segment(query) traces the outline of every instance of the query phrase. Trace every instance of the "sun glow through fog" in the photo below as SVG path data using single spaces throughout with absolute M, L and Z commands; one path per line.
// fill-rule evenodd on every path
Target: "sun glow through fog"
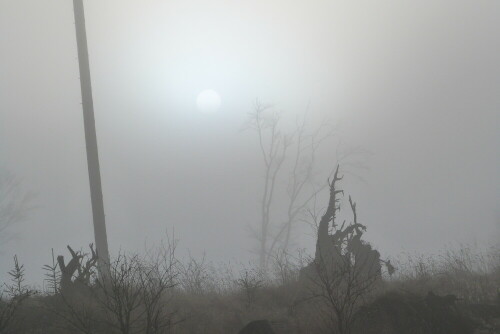
M 216 112 L 220 108 L 221 104 L 221 100 L 220 95 L 215 91 L 210 89 L 202 91 L 199 95 L 198 95 L 196 103 L 198 108 L 201 112 L 208 113 Z

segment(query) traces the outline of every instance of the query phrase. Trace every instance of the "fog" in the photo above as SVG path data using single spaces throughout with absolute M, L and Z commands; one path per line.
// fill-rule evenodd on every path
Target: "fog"
M 366 238 L 386 257 L 394 257 L 403 252 L 435 252 L 459 243 L 487 247 L 500 241 L 499 121 L 500 99 L 500 2 L 451 0 L 429 1 L 300 1 L 102 0 L 85 2 L 85 10 L 104 201 L 110 251 L 141 250 L 165 237 L 167 231 L 179 239 L 180 253 L 205 254 L 212 261 L 253 261 L 256 257 L 249 226 L 258 226 L 264 168 L 255 132 L 243 129 L 256 99 L 274 105 L 288 124 L 307 110 L 312 129 L 326 119 L 338 124 L 338 134 L 324 143 L 316 162 L 318 182 L 325 182 L 335 163 L 339 139 L 345 147 L 359 147 L 368 152 L 362 158 L 367 167 L 346 175 L 342 187 L 358 202 L 358 219 L 368 227 Z M 0 165 L 21 180 L 23 191 L 35 194 L 28 217 L 9 228 L 14 236 L 0 246 L 0 268 L 3 276 L 16 253 L 32 277 L 41 277 L 41 266 L 49 262 L 52 247 L 56 254 L 64 254 L 66 245 L 85 248 L 93 239 L 93 235 L 72 1 L 0 0 Z M 223 104 L 216 113 L 201 113 L 196 106 L 196 96 L 206 88 L 219 92 Z M 307 226 L 300 225 L 294 235 L 294 247 L 313 251 L 315 240 Z M 287 201 L 284 193 L 278 196 L 277 204 Z

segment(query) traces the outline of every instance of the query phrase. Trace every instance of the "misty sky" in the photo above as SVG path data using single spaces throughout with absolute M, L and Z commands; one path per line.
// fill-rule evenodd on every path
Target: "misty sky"
M 380 249 L 383 256 L 395 256 L 403 251 L 436 251 L 457 243 L 492 244 L 500 240 L 499 122 L 500 106 L 500 2 L 491 0 L 388 1 L 192 0 L 86 0 L 85 5 L 93 91 L 109 243 L 113 254 L 120 249 L 136 250 L 160 240 L 173 226 L 181 247 L 199 256 L 205 250 L 209 259 L 250 259 L 253 242 L 246 226 L 258 223 L 260 191 L 263 171 L 255 134 L 241 129 L 256 98 L 274 104 L 289 120 L 304 111 L 309 102 L 311 124 L 327 118 L 340 124 L 339 137 L 325 144 L 324 156 L 318 159 L 318 169 L 325 174 L 333 165 L 338 138 L 349 146 L 360 146 L 372 153 L 367 158 L 368 170 L 360 172 L 365 182 L 347 178 L 343 188 L 357 200 L 359 220 L 368 227 L 367 239 Z M 72 1 L 48 0 L 0 0 L 0 166 L 13 172 L 36 197 L 30 218 L 12 229 L 18 236 L 0 249 L 0 268 L 5 272 L 14 252 L 32 273 L 50 261 L 50 249 L 66 254 L 64 246 L 85 247 L 93 238 L 85 152 Z M 222 108 L 212 115 L 198 112 L 195 97 L 207 87 L 221 94 Z M 296 237 L 297 246 L 310 247 L 313 243 L 311 236 Z

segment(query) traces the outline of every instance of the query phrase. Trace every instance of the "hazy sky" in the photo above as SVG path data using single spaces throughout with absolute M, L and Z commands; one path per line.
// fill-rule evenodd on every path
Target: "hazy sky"
M 255 134 L 241 129 L 256 98 L 275 104 L 290 120 L 310 103 L 311 123 L 327 118 L 340 123 L 342 142 L 372 151 L 368 161 L 369 170 L 362 173 L 365 183 L 349 179 L 343 186 L 358 201 L 359 221 L 369 226 L 366 238 L 382 251 L 383 256 L 394 256 L 403 251 L 436 251 L 454 243 L 489 244 L 500 241 L 499 180 L 500 152 L 500 2 L 492 0 L 387 1 L 167 0 L 86 0 L 85 5 L 97 131 L 110 250 L 141 249 L 145 242 L 154 243 L 174 227 L 181 248 L 216 259 L 251 258 L 252 241 L 245 226 L 259 222 L 258 204 L 263 172 Z M 81 107 L 72 1 L 48 0 L 0 0 L 0 165 L 18 175 L 26 189 L 37 194 L 36 207 L 28 220 L 15 227 L 18 238 L 1 247 L 0 267 L 4 273 L 15 252 L 33 273 L 50 260 L 50 249 L 66 254 L 65 245 L 84 247 L 93 240 Z M 223 107 L 215 114 L 202 114 L 196 108 L 196 95 L 208 87 L 220 93 Z M 318 160 L 318 168 L 325 172 L 332 168 L 337 140 L 330 141 L 325 150 L 329 154 Z M 311 237 L 297 237 L 299 246 L 311 246 Z

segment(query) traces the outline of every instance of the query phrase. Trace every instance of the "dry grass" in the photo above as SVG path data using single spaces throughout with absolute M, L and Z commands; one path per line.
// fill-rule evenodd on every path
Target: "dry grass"
M 332 333 L 330 320 L 322 317 L 324 305 L 309 297 L 304 291 L 300 277 L 300 270 L 304 265 L 303 257 L 281 257 L 277 258 L 270 272 L 266 276 L 251 265 L 215 265 L 204 260 L 197 260 L 190 258 L 182 262 L 175 259 L 175 272 L 171 274 L 176 281 L 169 289 L 162 301 L 165 314 L 172 318 L 171 325 L 154 333 L 236 333 L 249 321 L 259 319 L 269 319 L 278 333 Z M 493 303 L 498 297 L 498 288 L 500 284 L 500 251 L 495 247 L 485 250 L 464 246 L 454 250 L 446 250 L 434 256 L 413 255 L 401 257 L 394 263 L 398 269 L 393 277 L 385 279 L 375 294 L 384 295 L 389 291 L 408 292 L 416 296 L 425 296 L 430 290 L 439 295 L 455 294 L 465 304 Z M 27 300 L 19 310 L 11 327 L 1 333 L 79 333 L 78 326 L 72 325 L 64 317 L 68 305 L 58 302 L 58 296 L 52 291 L 46 291 Z M 87 311 L 86 317 L 95 317 L 90 333 L 123 333 L 120 329 L 108 326 L 110 322 L 103 319 L 103 313 Z M 139 326 L 128 333 L 146 333 Z M 373 295 L 371 300 L 377 299 L 377 295 Z
M 389 282 L 388 286 L 392 289 L 399 289 L 417 294 L 426 294 L 429 290 L 442 295 L 453 294 L 466 303 L 486 303 L 495 300 L 498 296 L 500 285 L 500 249 L 497 245 L 486 249 L 480 249 L 476 247 L 462 245 L 455 249 L 448 249 L 438 254 L 430 256 L 418 255 L 407 255 L 396 261 L 397 273 Z

